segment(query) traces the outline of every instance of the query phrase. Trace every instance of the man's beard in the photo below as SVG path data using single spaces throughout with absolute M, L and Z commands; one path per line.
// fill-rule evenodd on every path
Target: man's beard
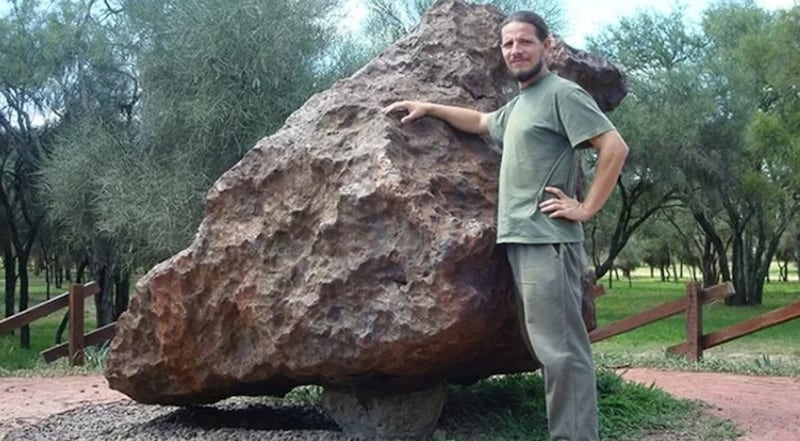
M 540 61 L 532 68 L 528 70 L 522 71 L 515 73 L 512 72 L 513 75 L 518 82 L 523 83 L 530 80 L 540 73 L 543 67 L 543 61 L 541 58 Z

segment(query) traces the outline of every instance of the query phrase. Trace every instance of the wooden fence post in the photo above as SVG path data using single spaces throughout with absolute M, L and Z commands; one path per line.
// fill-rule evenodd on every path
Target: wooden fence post
M 703 346 L 702 348 L 703 328 L 702 321 L 703 293 L 697 282 L 689 282 L 687 286 L 686 294 L 687 298 L 686 320 L 687 332 L 686 348 L 685 355 L 692 361 L 697 362 L 702 358 Z
M 84 364 L 84 299 L 83 286 L 78 284 L 71 284 L 69 294 L 69 313 L 70 317 L 69 326 L 69 357 L 71 365 L 76 366 Z

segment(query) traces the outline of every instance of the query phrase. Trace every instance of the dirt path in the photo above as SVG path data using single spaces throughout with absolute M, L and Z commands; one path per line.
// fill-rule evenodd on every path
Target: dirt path
M 760 377 L 712 373 L 661 371 L 645 369 L 628 369 L 618 371 L 626 379 L 647 384 L 653 384 L 678 397 L 701 400 L 710 404 L 712 413 L 732 420 L 749 433 L 737 441 L 800 441 L 800 378 Z M 128 400 L 125 396 L 109 389 L 104 378 L 98 374 L 88 376 L 42 377 L 25 378 L 21 377 L 0 378 L 0 440 L 13 428 L 33 424 L 51 415 L 88 404 Z
M 800 379 L 783 377 L 764 377 L 711 373 L 663 371 L 644 369 L 630 369 L 617 371 L 626 379 L 646 384 L 654 384 L 672 395 L 684 398 L 703 401 L 711 405 L 711 412 L 719 416 L 730 419 L 748 433 L 737 441 L 800 441 Z
M 4 438 L 6 433 L 15 428 L 33 424 L 51 415 L 62 412 L 88 404 L 110 402 L 129 399 L 127 397 L 109 388 L 104 377 L 100 375 L 89 375 L 87 376 L 40 377 L 0 377 L 0 441 Z

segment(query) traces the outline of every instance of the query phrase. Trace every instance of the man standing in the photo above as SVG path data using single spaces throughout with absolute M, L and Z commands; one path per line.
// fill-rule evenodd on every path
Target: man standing
M 628 152 L 627 145 L 587 92 L 577 85 L 550 72 L 545 62 L 545 54 L 551 44 L 548 27 L 538 14 L 522 10 L 507 17 L 501 25 L 501 49 L 506 65 L 519 83 L 520 93 L 502 108 L 490 113 L 483 113 L 470 109 L 424 102 L 402 101 L 388 106 L 383 112 L 406 111 L 402 123 L 426 116 L 438 118 L 465 132 L 490 135 L 503 149 L 499 178 L 497 242 L 505 247 L 523 309 L 525 329 L 535 355 L 543 366 L 549 430 L 552 441 L 598 441 L 596 380 L 589 339 L 581 315 L 581 277 L 587 266 L 581 222 L 589 219 L 601 209 L 613 190 Z M 597 148 L 598 160 L 594 180 L 584 202 L 576 201 L 576 149 L 584 146 Z

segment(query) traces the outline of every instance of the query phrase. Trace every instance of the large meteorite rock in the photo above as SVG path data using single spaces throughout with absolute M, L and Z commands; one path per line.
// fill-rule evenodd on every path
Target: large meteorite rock
M 430 117 L 404 127 L 380 110 L 395 100 L 407 98 L 470 106 L 484 110 L 496 109 L 516 92 L 516 84 L 507 76 L 498 45 L 501 14 L 491 6 L 470 6 L 455 0 L 438 1 L 415 31 L 349 78 L 314 96 L 288 119 L 282 129 L 260 142 L 214 184 L 207 197 L 204 219 L 191 246 L 153 269 L 139 281 L 129 309 L 119 320 L 106 375 L 111 386 L 140 402 L 185 404 L 214 401 L 232 395 L 281 394 L 299 384 L 321 384 L 337 390 L 380 387 L 408 390 L 436 386 L 441 379 L 460 380 L 536 368 L 518 332 L 506 264 L 495 246 L 496 174 L 500 156 L 481 139 L 458 132 Z

